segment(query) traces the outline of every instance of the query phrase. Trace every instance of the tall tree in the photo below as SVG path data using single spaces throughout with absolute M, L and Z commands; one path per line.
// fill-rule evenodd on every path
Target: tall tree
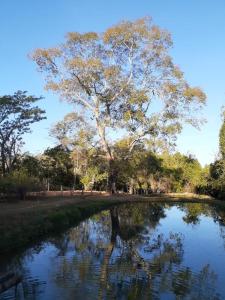
M 27 96 L 26 92 L 22 91 L 18 91 L 13 95 L 7 95 L 0 97 L 0 157 L 1 169 L 3 176 L 10 172 L 14 165 L 19 151 L 23 143 L 22 137 L 26 133 L 31 132 L 30 125 L 41 120 L 45 118 L 44 115 L 45 111 L 34 105 L 42 97 Z
M 46 88 L 54 91 L 60 95 L 62 99 L 83 109 L 83 116 L 95 126 L 102 148 L 109 163 L 109 185 L 114 192 L 116 176 L 114 165 L 115 158 L 108 135 L 112 130 L 125 129 L 130 137 L 130 153 L 136 143 L 146 137 L 174 135 L 182 130 L 182 121 L 198 126 L 195 112 L 205 104 L 205 94 L 198 88 L 193 88 L 184 80 L 183 74 L 173 62 L 169 54 L 169 50 L 173 44 L 169 33 L 154 25 L 150 18 L 143 18 L 132 22 L 124 21 L 108 29 L 103 33 L 90 32 L 86 33 L 71 32 L 67 34 L 66 41 L 55 48 L 43 49 L 36 49 L 32 55 L 32 59 L 36 62 L 40 70 L 46 73 Z M 161 100 L 160 110 L 156 111 L 151 107 L 152 102 Z

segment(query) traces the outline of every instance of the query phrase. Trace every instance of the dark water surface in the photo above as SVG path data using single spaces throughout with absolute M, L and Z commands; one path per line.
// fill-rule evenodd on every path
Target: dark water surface
M 61 235 L 26 251 L 21 255 L 10 260 L 6 259 L 0 261 L 0 269 L 19 272 L 23 277 L 23 282 L 17 286 L 17 291 L 13 288 L 0 295 L 0 299 L 64 300 L 81 299 L 181 299 L 225 299 L 225 211 L 205 204 L 164 204 L 136 203 L 118 206 L 98 214 L 85 221 Z

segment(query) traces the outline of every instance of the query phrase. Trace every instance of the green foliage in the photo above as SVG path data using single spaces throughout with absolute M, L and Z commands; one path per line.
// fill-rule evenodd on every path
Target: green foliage
M 207 179 L 209 172 L 208 168 L 202 168 L 198 160 L 192 157 L 191 155 L 187 156 L 177 152 L 172 154 L 165 150 L 162 154 L 157 154 L 143 147 L 143 145 L 136 145 L 131 154 L 127 159 L 127 153 L 129 150 L 129 142 L 127 139 L 123 139 L 115 144 L 115 150 L 117 163 L 118 179 L 117 185 L 125 190 L 130 189 L 130 193 L 137 192 L 145 193 L 156 192 L 194 192 L 202 190 L 207 184 Z
M 208 183 L 209 171 L 208 167 L 202 168 L 198 161 L 190 155 L 183 155 L 178 152 L 172 154 L 167 151 L 159 154 L 152 152 L 141 143 L 136 145 L 130 154 L 129 151 L 129 139 L 125 138 L 113 144 L 113 150 L 115 159 L 113 163 L 117 178 L 116 179 L 117 190 L 133 193 L 152 193 L 175 192 L 208 192 L 209 182 Z M 13 175 L 23 171 L 25 177 L 34 178 L 38 178 L 45 190 L 50 184 L 50 190 L 59 190 L 61 186 L 64 188 L 70 188 L 74 187 L 81 189 L 83 186 L 85 190 L 106 190 L 109 175 L 108 162 L 102 154 L 102 148 L 82 148 L 81 152 L 76 149 L 70 150 L 60 145 L 55 147 L 46 149 L 43 154 L 36 157 L 26 154 L 22 156 L 16 170 L 9 176 L 2 180 L 2 191 L 13 190 L 12 183 L 18 181 L 13 179 Z M 213 169 L 211 165 L 210 171 L 218 182 L 214 186 L 220 183 L 223 170 L 223 165 L 218 161 L 218 166 Z M 35 189 L 35 185 L 31 181 L 29 190 Z
M 219 137 L 219 147 L 222 158 L 225 159 L 225 120 L 224 120 L 220 130 Z
M 210 176 L 208 182 L 209 187 L 208 189 L 210 194 L 216 198 L 225 199 L 225 160 L 221 159 L 219 159 L 210 165 Z
M 85 175 L 81 176 L 81 182 L 84 186 L 85 190 L 91 189 L 92 190 L 95 184 L 101 182 L 101 181 L 106 179 L 107 178 L 107 174 L 106 172 L 102 173 L 99 172 L 99 168 L 97 167 L 90 167 L 86 169 L 86 171 Z
M 27 192 L 40 190 L 41 186 L 40 182 L 39 181 L 36 177 L 31 176 L 25 169 L 19 169 L 21 170 L 16 170 L 11 173 L 11 174 L 6 176 L 6 177 L 1 178 L 0 183 L 0 192 L 7 197 L 16 197 L 16 198 L 21 200 L 25 200 L 27 193 Z
M 224 200 L 225 198 L 225 118 L 224 120 L 220 130 L 219 137 L 219 142 L 220 158 L 210 165 L 210 176 L 208 182 L 209 187 L 208 189 L 210 194 L 216 197 Z
M 185 191 L 191 192 L 195 192 L 198 187 L 205 184 L 203 176 L 204 171 L 197 159 L 193 158 L 190 154 L 189 156 L 183 155 L 178 152 L 170 156 L 168 153 L 165 153 L 161 156 L 163 160 L 163 165 L 165 169 L 166 174 L 172 176 L 172 181 L 171 183 L 173 187 L 172 191 L 176 192 Z
M 34 105 L 38 101 L 43 98 L 31 96 L 27 96 L 26 92 L 19 91 L 12 95 L 7 95 L 0 97 L 0 171 L 4 177 L 7 173 L 11 172 L 18 159 L 19 151 L 23 143 L 22 136 L 26 133 L 31 132 L 30 125 L 41 120 L 45 118 L 44 115 L 45 111 Z
M 73 163 L 70 156 L 70 151 L 69 151 L 62 146 L 60 145 L 55 147 L 46 149 L 44 152 L 43 156 L 40 157 L 41 166 L 41 170 L 40 177 L 43 179 L 48 180 L 51 185 L 52 189 L 59 189 L 61 185 L 67 187 L 72 187 L 74 182 L 73 169 Z
M 16 170 L 20 170 L 21 168 L 25 170 L 31 176 L 38 177 L 36 178 L 40 177 L 41 171 L 41 163 L 38 157 L 32 156 L 32 155 L 28 153 L 24 153 L 20 158 L 20 159 L 17 164 L 16 169 Z

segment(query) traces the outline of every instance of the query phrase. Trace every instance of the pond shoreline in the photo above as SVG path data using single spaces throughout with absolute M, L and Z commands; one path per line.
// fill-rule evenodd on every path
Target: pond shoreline
M 69 197 L 55 197 L 30 200 L 14 203 L 0 203 L 0 255 L 6 253 L 13 253 L 39 242 L 51 235 L 56 234 L 65 230 L 72 226 L 76 225 L 83 220 L 100 211 L 122 203 L 134 202 L 162 202 L 166 203 L 179 202 L 202 203 L 219 205 L 225 208 L 225 201 L 217 200 L 207 196 L 191 194 L 173 194 L 146 196 L 136 195 L 127 195 L 121 194 L 113 196 L 113 195 L 102 194 L 84 195 Z

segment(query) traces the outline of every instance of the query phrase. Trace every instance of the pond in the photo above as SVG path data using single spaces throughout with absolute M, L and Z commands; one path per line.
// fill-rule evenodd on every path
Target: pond
M 77 226 L 60 235 L 29 249 L 16 257 L 0 262 L 1 269 L 19 272 L 23 277 L 23 281 L 17 286 L 0 295 L 0 299 L 30 299 L 34 300 L 61 299 L 67 300 L 78 299 L 207 299 L 225 299 L 225 211 L 213 206 L 205 204 L 188 204 L 131 203 L 118 206 L 100 213 L 82 222 Z

